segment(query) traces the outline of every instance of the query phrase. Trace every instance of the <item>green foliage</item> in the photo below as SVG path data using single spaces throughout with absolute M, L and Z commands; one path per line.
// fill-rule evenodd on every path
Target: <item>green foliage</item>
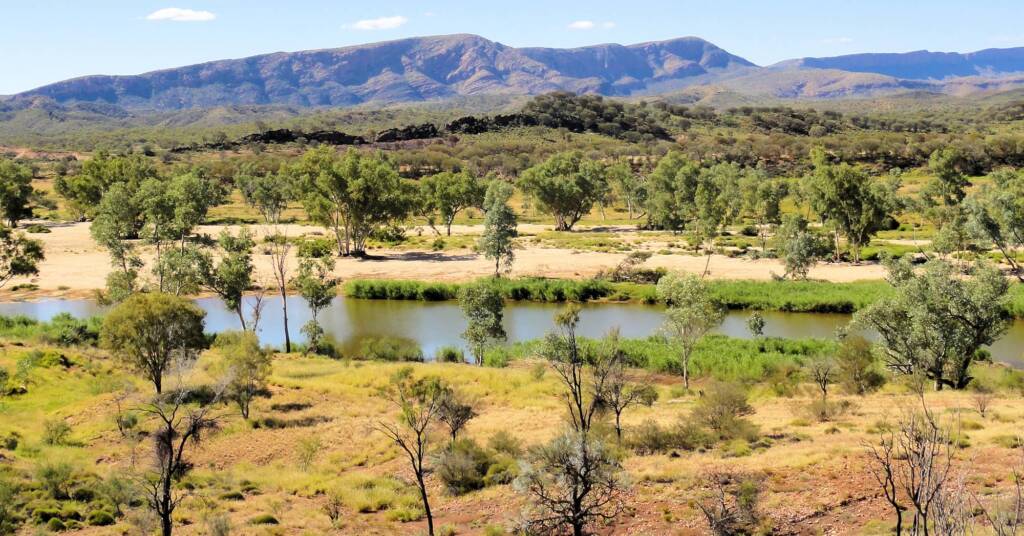
M 18 233 L 8 227 L 0 225 L 0 289 L 15 277 L 35 275 L 39 274 L 38 265 L 44 258 L 44 252 L 42 242 L 28 238 L 22 233 Z
M 242 329 L 247 328 L 242 308 L 244 292 L 252 286 L 254 268 L 252 258 L 252 249 L 255 245 L 251 232 L 243 227 L 235 236 L 227 230 L 222 231 L 218 239 L 218 245 L 223 255 L 215 262 L 210 254 L 206 253 L 199 256 L 199 273 L 204 287 L 214 292 L 221 298 L 228 309 L 234 311 L 239 318 Z
M 72 430 L 70 425 L 64 419 L 52 419 L 44 422 L 42 440 L 44 444 L 57 446 L 61 446 L 69 444 L 69 437 Z
M 483 208 L 485 212 L 484 229 L 478 244 L 479 250 L 484 254 L 485 258 L 493 260 L 495 264 L 495 276 L 499 276 L 503 272 L 510 271 L 514 260 L 514 239 L 517 235 L 517 218 L 514 212 L 508 204 L 513 192 L 512 185 L 495 179 L 489 185 L 486 191 Z
M 259 514 L 251 519 L 250 523 L 254 525 L 278 525 L 279 523 L 278 519 L 274 515 L 270 514 Z
M 582 217 L 590 212 L 594 204 L 604 199 L 609 189 L 605 166 L 584 156 L 582 152 L 574 152 L 554 155 L 543 163 L 527 170 L 520 179 L 519 184 L 524 191 L 535 198 L 541 210 L 552 214 L 555 219 L 556 231 L 569 231 Z
M 685 418 L 680 418 L 673 425 L 663 426 L 652 420 L 646 420 L 636 427 L 627 432 L 625 445 L 640 455 L 646 455 L 671 452 L 676 450 L 687 451 L 705 450 L 713 448 L 716 438 L 705 429 Z
M 680 357 L 679 362 L 685 388 L 689 388 L 689 367 L 691 357 L 696 346 L 703 337 L 724 320 L 725 308 L 713 297 L 703 279 L 691 274 L 670 273 L 661 279 L 657 285 L 658 298 L 667 305 L 664 330 L 679 347 Z
M 266 388 L 266 382 L 271 370 L 273 355 L 271 351 L 261 347 L 258 338 L 254 333 L 247 331 L 238 333 L 230 337 L 225 337 L 223 333 L 217 337 L 218 347 L 223 355 L 224 361 L 223 365 L 227 380 L 227 396 L 237 404 L 244 419 L 249 419 L 251 402 Z
M 369 337 L 362 340 L 354 357 L 360 359 L 399 362 L 418 362 L 423 361 L 423 354 L 421 349 L 415 341 L 409 339 L 381 336 L 383 337 Z
M 235 177 L 235 184 L 247 204 L 258 210 L 267 224 L 275 224 L 280 223 L 282 214 L 291 200 L 297 196 L 296 185 L 288 173 L 269 173 L 261 171 L 253 165 L 245 165 Z
M 483 488 L 488 485 L 510 483 L 517 474 L 514 462 L 510 463 L 508 458 L 486 450 L 469 439 L 461 439 L 453 443 L 440 453 L 434 469 L 448 492 L 453 495 L 461 495 Z
M 13 161 L 0 157 L 0 213 L 9 227 L 16 227 L 19 220 L 32 216 L 32 210 L 29 205 L 30 199 L 34 191 L 31 183 L 33 176 L 31 168 Z
M 507 339 L 503 324 L 504 299 L 499 289 L 485 282 L 462 287 L 459 292 L 459 303 L 467 322 L 467 327 L 462 335 L 471 348 L 477 364 L 482 364 L 487 347 L 492 344 L 503 341 Z
M 93 217 L 107 192 L 116 184 L 124 184 L 123 192 L 135 192 L 145 180 L 157 177 L 157 170 L 151 161 L 138 155 L 128 156 L 112 156 L 100 150 L 94 157 L 83 162 L 80 173 L 72 177 L 58 176 L 54 186 L 58 194 L 65 198 L 71 208 L 81 216 Z
M 462 350 L 453 346 L 445 346 L 438 349 L 435 355 L 435 361 L 442 363 L 465 363 L 465 357 Z
M 26 316 L 0 316 L 0 337 L 40 343 L 65 346 L 88 345 L 93 345 L 98 341 L 100 324 L 102 319 L 98 317 L 91 317 L 86 320 L 79 320 L 66 313 L 57 314 L 48 322 L 42 322 Z
M 446 228 L 446 235 L 451 236 L 451 226 L 458 213 L 470 207 L 483 207 L 487 184 L 473 177 L 467 172 L 454 173 L 450 172 L 443 172 L 438 174 L 423 178 L 419 181 L 421 211 L 427 218 L 428 222 L 432 226 L 439 220 Z
M 887 367 L 900 374 L 920 374 L 934 381 L 937 389 L 948 386 L 958 389 L 966 388 L 971 380 L 970 369 L 981 348 L 991 344 L 1007 329 L 1009 321 L 1007 310 L 1009 283 L 996 267 L 979 264 L 974 267 L 972 279 L 962 279 L 950 264 L 940 260 L 929 261 L 920 272 L 904 259 L 889 262 L 889 280 L 895 291 L 893 295 L 877 302 L 857 315 L 856 322 L 877 331 Z
M 311 311 L 312 317 L 309 323 L 302 328 L 307 337 L 309 348 L 314 353 L 318 352 L 319 342 L 324 332 L 318 322 L 319 313 L 330 304 L 337 294 L 338 279 L 332 275 L 335 264 L 333 257 L 328 256 L 317 259 L 311 258 L 301 258 L 299 262 L 299 275 L 293 279 L 292 284 L 299 292 Z
M 816 148 L 811 155 L 814 166 L 814 173 L 808 177 L 805 186 L 805 194 L 814 209 L 823 220 L 845 236 L 856 263 L 860 261 L 860 247 L 869 243 L 872 236 L 884 228 L 885 223 L 898 206 L 895 193 L 899 186 L 898 178 L 887 184 L 875 179 L 861 170 L 844 163 L 835 166 L 829 162 L 823 149 Z M 835 245 L 838 258 L 839 248 L 838 241 Z
M 414 195 L 411 187 L 400 179 L 393 163 L 380 155 L 369 155 L 352 149 L 340 158 L 332 148 L 325 146 L 308 152 L 289 171 L 297 182 L 305 208 L 312 219 L 327 228 L 335 235 L 339 254 L 364 254 L 367 240 L 379 227 L 401 221 L 411 213 Z
M 840 345 L 835 355 L 839 380 L 848 392 L 860 395 L 864 395 L 877 390 L 885 384 L 886 378 L 878 369 L 878 361 L 870 341 L 860 336 L 847 336 Z
M 721 440 L 745 439 L 750 440 L 756 439 L 757 433 L 756 427 L 743 417 L 751 414 L 755 411 L 748 401 L 748 396 L 745 389 L 740 384 L 729 382 L 714 382 L 705 389 L 704 396 L 699 398 L 692 412 L 692 418 L 706 427 Z
M 534 97 L 523 108 L 523 114 L 536 118 L 538 124 L 551 128 L 566 129 L 573 132 L 594 132 L 635 142 L 667 138 L 668 134 L 658 122 L 651 109 L 604 98 L 599 95 L 578 95 L 567 92 L 554 92 Z
M 175 360 L 186 360 L 194 358 L 197 351 L 205 346 L 203 331 L 205 313 L 190 301 L 171 295 L 159 293 L 134 294 L 115 308 L 105 317 L 101 331 L 101 344 L 115 353 L 124 363 L 142 374 L 153 383 L 157 393 L 161 393 L 163 376 Z
M 828 246 L 826 241 L 816 233 L 808 229 L 808 222 L 802 216 L 794 214 L 786 217 L 775 238 L 776 246 L 785 266 L 784 277 L 788 277 L 793 279 L 806 280 L 810 269 L 828 252 Z

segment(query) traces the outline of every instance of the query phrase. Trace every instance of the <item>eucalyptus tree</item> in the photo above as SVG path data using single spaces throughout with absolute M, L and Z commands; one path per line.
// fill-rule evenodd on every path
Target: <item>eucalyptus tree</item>
M 514 260 L 514 240 L 517 235 L 517 217 L 508 202 L 513 192 L 512 186 L 500 180 L 494 180 L 488 187 L 485 197 L 484 206 L 485 213 L 484 230 L 479 240 L 478 246 L 485 258 L 494 260 L 495 271 L 493 276 L 498 277 L 504 271 L 510 271 Z
M 647 186 L 645 178 L 639 174 L 635 173 L 628 161 L 620 161 L 609 166 L 606 171 L 609 184 L 618 190 L 619 195 L 626 205 L 628 219 L 632 220 L 640 216 L 639 212 L 643 209 L 647 201 Z
M 94 157 L 83 162 L 78 174 L 70 176 L 58 176 L 54 185 L 56 192 L 66 200 L 69 207 L 82 217 L 93 217 L 103 198 L 114 184 L 125 184 L 129 192 L 136 192 L 144 180 L 158 177 L 157 170 L 151 161 L 139 155 L 127 156 L 113 156 L 101 151 Z M 141 221 L 135 231 L 133 238 L 141 226 Z
M 32 210 L 29 203 L 34 191 L 31 183 L 33 176 L 32 168 L 4 158 L 0 158 L 0 212 L 10 227 L 16 227 L 19 220 L 32 216 Z
M 403 220 L 411 213 L 414 199 L 412 188 L 399 177 L 395 164 L 380 154 L 370 155 L 351 149 L 340 158 L 332 148 L 321 147 L 308 152 L 291 171 L 297 179 L 306 209 L 312 219 L 328 228 L 334 234 L 340 255 L 364 255 L 367 238 L 381 226 Z
M 331 256 L 318 259 L 314 258 L 300 258 L 299 275 L 293 280 L 293 284 L 307 304 L 312 314 L 310 321 L 302 328 L 302 332 L 307 336 L 309 347 L 314 353 L 319 352 L 319 344 L 323 334 L 323 330 L 318 321 L 319 313 L 330 304 L 337 294 L 338 279 L 333 276 L 334 260 Z
M 520 185 L 523 190 L 534 198 L 542 211 L 552 214 L 555 219 L 555 229 L 559 231 L 571 231 L 574 225 L 584 216 L 590 212 L 594 205 L 606 196 L 609 189 L 605 165 L 599 162 L 586 157 L 581 151 L 555 154 L 544 162 L 526 170 L 520 178 Z
M 854 261 L 860 262 L 860 248 L 868 244 L 872 236 L 882 229 L 885 223 L 898 207 L 898 201 L 895 193 L 899 185 L 897 181 L 884 182 L 869 175 L 864 171 L 844 163 L 838 165 L 830 163 L 824 149 L 816 148 L 810 153 L 815 171 L 806 178 L 806 190 L 811 206 L 824 222 L 832 226 L 836 260 L 840 257 L 840 235 L 845 236 Z
M 194 304 L 186 299 L 163 293 L 138 293 L 126 299 L 105 316 L 100 333 L 101 344 L 125 363 L 140 373 L 153 384 L 158 394 L 162 392 L 164 376 L 176 362 L 193 361 L 205 344 L 203 330 L 205 313 Z
M 742 200 L 742 213 L 754 222 L 761 245 L 762 252 L 767 250 L 768 237 L 776 227 L 782 223 L 782 215 L 781 204 L 788 194 L 788 183 L 784 180 L 767 178 L 762 171 L 754 171 L 746 174 L 740 181 L 740 189 Z
M 694 350 L 706 334 L 721 324 L 724 319 L 725 309 L 713 296 L 705 281 L 701 278 L 691 274 L 670 273 L 660 279 L 656 287 L 657 297 L 666 304 L 664 331 L 678 345 L 680 370 L 685 388 L 689 389 L 690 381 L 690 365 Z
M 1024 272 L 1017 258 L 1018 253 L 1024 249 L 1024 175 L 1020 171 L 1002 170 L 991 175 L 992 184 L 983 186 L 977 195 L 968 198 L 967 203 L 974 224 L 998 249 L 1016 277 L 1024 283 Z
M 460 288 L 458 296 L 460 305 L 467 320 L 467 326 L 462 336 L 469 345 L 475 360 L 478 365 L 482 364 L 484 355 L 488 345 L 508 339 L 503 326 L 504 298 L 498 288 L 494 285 L 482 282 Z
M 1009 282 L 997 268 L 981 263 L 975 265 L 969 278 L 961 278 L 949 263 L 938 259 L 931 260 L 920 270 L 915 270 L 908 260 L 888 260 L 889 275 L 887 279 L 895 292 L 856 314 L 856 322 L 878 333 L 880 347 L 887 366 L 895 372 L 903 374 L 918 374 L 933 381 L 937 391 L 947 386 L 957 389 L 966 388 L 971 380 L 971 366 L 984 346 L 990 345 L 1004 333 L 1010 323 L 1007 310 Z
M 483 207 L 487 184 L 464 171 L 458 173 L 444 172 L 420 179 L 419 184 L 421 209 L 427 217 L 429 225 L 437 231 L 435 225 L 438 219 L 445 227 L 447 236 L 451 236 L 451 228 L 456 216 L 464 210 L 473 207 Z
M 40 241 L 27 238 L 23 233 L 19 233 L 8 227 L 0 225 L 0 289 L 15 277 L 37 275 L 39 272 L 38 265 L 45 257 L 43 245 Z
M 288 233 L 281 227 L 281 218 L 290 201 L 295 200 L 298 191 L 294 175 L 286 171 L 277 173 L 260 172 L 251 166 L 247 166 L 235 177 L 235 181 L 246 203 L 257 210 L 263 218 L 266 226 L 265 239 L 269 250 L 273 275 L 281 297 L 283 330 L 285 341 L 285 353 L 291 353 L 291 341 L 288 320 L 288 307 L 287 290 L 289 266 L 288 259 L 292 244 L 288 237 Z
M 701 172 L 700 167 L 679 151 L 671 151 L 660 159 L 648 179 L 647 206 L 648 216 L 651 226 L 676 232 L 682 232 L 693 219 L 695 214 L 694 200 L 696 196 Z
M 217 242 L 220 253 L 216 261 L 209 252 L 203 252 L 198 259 L 199 264 L 198 271 L 201 277 L 203 287 L 219 296 L 227 309 L 237 313 L 242 330 L 248 329 L 243 309 L 244 301 L 244 293 L 253 285 L 253 271 L 252 250 L 255 245 L 251 232 L 243 227 L 236 235 L 226 230 L 222 231 Z
M 136 192 L 126 182 L 116 182 L 103 195 L 94 213 L 95 218 L 90 227 L 90 234 L 100 247 L 108 249 L 115 271 L 106 276 L 107 299 L 117 302 L 122 300 L 137 290 L 138 284 L 138 271 L 144 264 L 132 241 L 137 236 L 139 229 L 139 217 L 142 212 Z

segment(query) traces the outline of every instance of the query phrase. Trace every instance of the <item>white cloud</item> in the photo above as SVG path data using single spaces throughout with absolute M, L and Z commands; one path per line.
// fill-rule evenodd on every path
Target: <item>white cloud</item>
M 195 22 L 203 22 L 215 20 L 216 15 L 209 11 L 175 8 L 165 8 L 156 11 L 148 15 L 145 19 L 153 21 Z
M 611 29 L 616 27 L 615 23 L 610 21 L 602 22 L 597 22 L 590 20 L 579 20 L 573 22 L 568 25 L 568 28 L 572 30 L 591 30 L 597 28 Z
M 854 38 L 848 37 L 843 36 L 841 37 L 836 37 L 826 38 L 822 40 L 822 43 L 827 44 L 849 44 L 854 42 Z
M 409 19 L 403 16 L 395 16 L 391 17 L 383 17 L 372 19 L 361 20 L 346 26 L 348 28 L 358 30 L 387 30 L 397 28 L 407 23 Z

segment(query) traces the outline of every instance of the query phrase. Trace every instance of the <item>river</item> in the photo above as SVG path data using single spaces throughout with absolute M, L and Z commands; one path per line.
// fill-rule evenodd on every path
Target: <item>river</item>
M 362 338 L 378 336 L 404 337 L 416 341 L 429 358 L 442 346 L 465 346 L 460 336 L 466 325 L 456 302 L 362 300 L 339 297 L 320 314 L 320 321 L 325 330 L 345 347 L 354 347 Z M 624 304 L 597 303 L 583 305 L 579 330 L 583 336 L 598 337 L 618 326 L 623 337 L 632 338 L 644 337 L 657 333 L 663 321 L 662 311 L 659 307 L 632 303 Z M 766 321 L 765 335 L 789 338 L 815 337 L 822 338 L 832 337 L 838 328 L 847 324 L 852 316 L 844 314 L 766 312 L 762 313 Z M 505 312 L 505 326 L 511 342 L 542 337 L 552 326 L 552 317 L 564 304 L 509 302 Z M 34 301 L 0 303 L 0 315 L 23 315 L 42 320 L 47 320 L 64 311 L 81 318 L 103 313 L 104 308 L 92 300 L 45 299 Z M 1016 320 L 1008 331 L 991 349 L 994 358 L 1024 369 L 1024 321 Z M 281 297 L 267 297 L 259 330 L 260 340 L 266 344 L 283 347 Z M 227 311 L 218 298 L 200 298 L 195 302 L 207 312 L 206 330 L 213 333 L 240 328 L 235 312 Z M 303 341 L 299 329 L 311 316 L 301 297 L 288 297 L 289 324 L 293 341 Z M 716 332 L 735 337 L 750 338 L 745 322 L 751 313 L 747 311 L 731 311 Z

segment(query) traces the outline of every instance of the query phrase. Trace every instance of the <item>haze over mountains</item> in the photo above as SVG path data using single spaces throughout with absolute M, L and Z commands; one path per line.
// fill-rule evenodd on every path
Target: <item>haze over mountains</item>
M 692 37 L 630 45 L 605 44 L 572 49 L 538 48 L 514 48 L 474 35 L 461 34 L 407 39 L 332 49 L 269 54 L 240 59 L 218 61 L 130 76 L 89 76 L 51 84 L 11 97 L 5 104 L 15 109 L 39 104 L 39 97 L 53 105 L 86 105 L 106 113 L 165 111 L 239 105 L 339 106 L 427 101 L 467 96 L 532 95 L 559 90 L 615 96 L 657 95 L 693 88 L 720 88 L 742 94 L 787 99 L 863 96 L 912 90 L 958 94 L 1005 89 L 1024 86 L 1024 48 L 992 49 L 963 54 L 920 51 L 907 53 L 859 54 L 826 58 L 801 58 L 762 68 L 703 39 Z

